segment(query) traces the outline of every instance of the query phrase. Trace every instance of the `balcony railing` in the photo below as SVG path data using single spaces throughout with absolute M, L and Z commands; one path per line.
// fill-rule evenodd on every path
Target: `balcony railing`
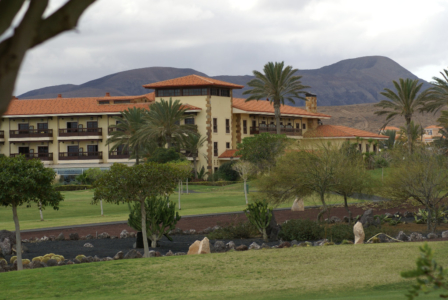
M 53 137 L 53 130 L 51 129 L 28 129 L 24 130 L 10 130 L 10 138 L 19 138 L 38 137 Z
M 31 159 L 39 159 L 43 161 L 53 161 L 53 153 L 16 153 L 14 154 L 10 154 L 10 157 L 16 157 L 20 155 L 22 155 L 26 157 L 24 158 Z
M 4 139 L 4 131 L 0 131 L 0 139 Z
M 126 159 L 130 157 L 130 155 L 129 151 L 111 151 L 109 154 L 109 159 Z
M 263 133 L 271 133 L 275 134 L 277 133 L 277 129 L 275 125 L 272 125 L 268 126 L 250 127 L 250 133 L 251 135 Z M 294 128 L 293 127 L 281 126 L 280 131 L 281 134 L 289 135 L 294 136 L 302 136 L 302 129 Z
M 102 159 L 102 153 L 101 151 L 99 152 L 60 152 L 59 155 L 59 160 L 79 160 L 98 159 Z
M 59 135 L 60 137 L 71 136 L 101 136 L 102 134 L 102 128 L 69 128 L 65 129 L 59 129 Z

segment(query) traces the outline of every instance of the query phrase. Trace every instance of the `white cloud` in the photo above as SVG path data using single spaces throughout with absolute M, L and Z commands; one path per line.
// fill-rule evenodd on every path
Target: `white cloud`
M 189 67 L 210 75 L 239 75 L 250 74 L 253 69 L 260 69 L 267 61 L 283 61 L 300 69 L 317 68 L 334 63 L 342 59 L 373 55 L 387 56 L 423 79 L 429 80 L 447 66 L 446 52 L 448 41 L 445 37 L 448 20 L 445 16 L 448 9 L 447 1 L 427 0 L 423 5 L 421 1 L 393 0 L 362 1 L 356 0 L 224 0 L 219 1 L 195 0 L 126 0 L 98 0 L 81 18 L 78 32 L 65 33 L 29 52 L 21 71 L 16 94 L 40 87 L 67 83 L 79 84 L 108 74 L 125 70 L 152 66 Z M 52 0 L 50 12 L 66 2 Z

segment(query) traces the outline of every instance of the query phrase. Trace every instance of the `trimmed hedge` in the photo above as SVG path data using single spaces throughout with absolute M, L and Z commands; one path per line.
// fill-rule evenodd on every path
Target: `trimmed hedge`
M 57 191 L 71 191 L 82 190 L 91 189 L 94 187 L 91 185 L 59 185 L 61 186 L 56 186 L 55 189 Z

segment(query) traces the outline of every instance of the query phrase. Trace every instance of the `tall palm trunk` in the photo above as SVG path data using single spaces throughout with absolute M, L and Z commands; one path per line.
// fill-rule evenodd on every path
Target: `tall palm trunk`
M 15 226 L 16 234 L 16 243 L 17 263 L 17 269 L 18 271 L 23 270 L 22 257 L 22 248 L 21 243 L 20 228 L 19 221 L 17 213 L 17 206 L 13 205 L 12 207 L 13 213 L 13 218 Z
M 412 154 L 413 152 L 413 146 L 411 132 L 410 123 L 411 125 L 411 117 L 409 116 L 407 116 L 405 117 L 406 121 L 406 127 L 408 143 L 409 154 Z
M 275 117 L 276 119 L 276 128 L 277 134 L 279 134 L 281 133 L 280 126 L 280 101 L 278 100 L 274 100 Z
M 198 179 L 197 166 L 196 156 L 194 154 L 193 156 L 194 172 L 195 179 Z
M 171 134 L 167 134 L 166 137 L 167 148 L 170 149 L 172 145 L 171 140 L 172 136 L 171 138 Z
M 145 202 L 143 199 L 141 202 L 140 200 L 141 208 L 141 219 L 142 233 L 144 249 L 144 253 L 143 257 L 149 257 L 149 249 L 147 235 L 146 227 L 147 229 L 146 222 L 146 211 Z
M 136 165 L 139 165 L 139 149 L 138 144 L 135 148 L 136 161 Z

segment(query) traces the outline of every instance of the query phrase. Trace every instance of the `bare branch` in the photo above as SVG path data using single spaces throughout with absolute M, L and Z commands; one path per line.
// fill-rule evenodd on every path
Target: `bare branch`
M 0 35 L 1 35 L 11 26 L 12 22 L 17 14 L 21 8 L 25 0 L 3 0 L 1 1 L 0 2 Z

